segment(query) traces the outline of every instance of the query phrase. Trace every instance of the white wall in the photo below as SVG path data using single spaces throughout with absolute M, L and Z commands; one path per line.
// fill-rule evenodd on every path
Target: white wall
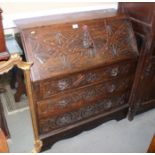
M 37 2 L 20 2 L 22 1 L 16 2 L 8 2 L 7 0 L 5 1 L 0 2 L 0 7 L 2 8 L 3 12 L 3 22 L 4 28 L 8 28 L 13 27 L 15 26 L 13 22 L 14 19 L 28 18 L 29 17 L 39 16 L 52 14 L 56 14 L 70 12 L 76 12 L 81 11 L 94 10 L 110 8 L 113 8 L 117 9 L 117 2 L 111 2 L 107 3 L 103 2 L 84 2 L 86 3 L 78 2 L 73 3 L 69 2 L 65 2 L 59 3 L 50 2 L 44 1 L 46 2 L 41 1 Z

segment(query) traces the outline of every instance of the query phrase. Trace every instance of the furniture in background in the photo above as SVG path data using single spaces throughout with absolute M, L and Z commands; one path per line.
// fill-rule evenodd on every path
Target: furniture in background
M 137 3 L 133 2 L 127 3 L 119 3 L 119 6 L 118 11 L 127 15 L 132 23 L 133 28 L 137 39 L 137 43 L 140 55 L 139 56 L 137 67 L 136 71 L 135 78 L 130 96 L 129 101 L 130 108 L 129 109 L 129 114 L 128 116 L 129 120 L 132 120 L 135 114 L 138 113 L 142 112 L 155 107 L 155 3 L 149 3 L 143 2 Z
M 3 28 L 2 21 L 2 16 L 1 15 L 2 11 L 0 7 L 0 60 L 7 60 L 9 58 L 9 54 L 6 48 L 4 36 Z
M 31 116 L 32 120 L 32 124 L 34 133 L 34 145 L 35 145 L 33 150 L 31 151 L 35 152 L 39 152 L 42 145 L 42 143 L 39 138 L 37 134 L 36 133 L 38 132 L 37 127 L 36 118 L 35 111 L 34 102 L 33 104 L 32 88 L 30 78 L 30 68 L 32 64 L 32 62 L 26 62 L 22 61 L 22 58 L 17 54 L 11 54 L 9 58 L 5 56 L 5 58 L 3 55 L 3 59 L 0 58 L 0 60 L 5 60 L 4 61 L 0 61 L 0 75 L 1 75 L 8 72 L 9 71 L 15 66 L 22 70 L 23 70 L 24 74 L 25 84 L 28 97 L 28 102 Z M 7 129 L 8 129 L 6 126 L 5 116 L 0 106 L 0 128 L 5 129 L 2 131 L 6 131 L 5 132 L 8 137 L 7 133 L 8 133 Z M 4 33 L 2 33 L 3 31 L 2 27 L 1 25 L 0 34 L 3 34 L 3 35 L 0 36 L 1 41 L 5 44 L 4 37 Z M 0 23 L 2 23 L 2 22 L 0 19 Z M 3 47 L 5 47 L 4 44 Z M 10 54 L 6 55 L 9 56 L 9 55 Z M 1 14 L 1 10 L 0 12 Z M 1 19 L 1 15 L 0 18 Z M 1 106 L 1 103 L 0 105 Z
M 9 152 L 8 143 L 7 145 L 7 140 L 1 128 L 0 129 L 0 153 L 8 153 Z
M 36 132 L 43 144 L 42 151 L 50 147 L 56 141 L 76 134 L 86 129 L 91 128 L 105 121 L 112 119 L 118 120 L 126 116 L 128 109 L 127 101 L 134 78 L 138 55 L 136 43 L 131 25 L 126 16 L 116 13 L 116 11 L 100 11 L 96 11 L 52 16 L 44 18 L 36 18 L 21 20 L 15 22 L 21 31 L 21 33 L 25 54 L 27 61 L 33 61 L 34 63 L 31 69 L 31 77 L 32 89 L 35 112 L 37 128 L 38 132 Z
M 5 42 L 3 29 L 2 22 L 2 17 L 1 15 L 2 11 L 0 8 L 0 63 L 2 60 L 6 60 L 9 59 L 9 54 L 7 50 L 6 51 L 6 46 Z M 6 120 L 4 112 L 2 103 L 1 102 L 1 98 L 0 101 L 0 128 L 2 128 L 3 132 L 4 132 L 6 137 L 9 138 L 10 136 Z M 1 86 L 0 89 L 0 93 L 1 93 L 5 91 Z
M 24 79 L 23 71 L 20 69 L 16 67 L 15 67 L 10 71 L 11 73 L 10 87 L 13 89 L 16 89 L 16 93 L 14 95 L 15 102 L 19 102 L 22 94 L 26 94 L 26 90 L 25 86 Z M 24 53 L 22 47 L 18 44 L 20 43 L 19 34 L 15 34 L 15 36 L 12 35 L 14 34 L 6 34 L 5 37 L 6 42 L 6 46 L 8 50 L 9 53 L 11 54 L 15 54 L 15 53 L 19 54 L 22 58 L 24 60 L 25 60 Z
M 39 152 L 42 145 L 42 143 L 39 139 L 38 135 L 35 133 L 39 132 L 37 131 L 36 116 L 34 115 L 35 111 L 34 105 L 33 101 L 32 90 L 30 79 L 30 68 L 32 64 L 32 62 L 26 62 L 22 61 L 22 59 L 18 54 L 14 54 L 10 56 L 9 60 L 5 61 L 0 61 L 0 75 L 1 75 L 8 72 L 10 70 L 15 66 L 16 66 L 21 69 L 23 70 L 25 79 L 27 95 L 28 95 L 29 107 L 32 120 L 32 124 L 34 133 L 34 139 L 35 145 L 33 150 L 31 151 L 35 152 Z
M 1 100 L 0 98 L 0 127 L 3 131 L 6 137 L 9 138 L 10 138 L 10 135 L 6 120 L 3 107 Z M 4 93 L 5 91 L 5 89 L 1 88 L 0 89 L 0 93 Z
M 2 24 L 2 17 L 1 15 L 2 11 L 0 8 L 0 44 L 1 42 L 0 47 L 0 61 L 5 60 L 7 60 L 8 59 L 10 54 L 16 53 L 24 57 L 23 55 L 23 51 L 22 50 L 18 44 L 15 39 L 12 35 L 6 35 L 5 37 Z M 20 98 L 23 93 L 25 93 L 25 85 L 23 81 L 24 81 L 23 78 L 23 72 L 19 69 L 18 69 L 15 67 L 14 67 L 11 72 L 12 73 L 10 85 L 12 89 L 13 88 L 16 88 L 16 90 L 17 90 L 14 96 L 15 96 L 15 101 L 18 102 L 20 101 Z M 18 83 L 17 88 L 15 87 L 15 83 L 17 82 Z M 18 39 L 18 36 L 17 37 Z
M 31 116 L 32 120 L 32 124 L 34 133 L 34 149 L 31 151 L 35 152 L 39 152 L 42 145 L 42 143 L 39 138 L 37 134 L 36 133 L 38 132 L 37 127 L 36 120 L 35 111 L 34 102 L 33 104 L 32 88 L 30 78 L 30 67 L 31 67 L 33 63 L 31 62 L 26 62 L 22 61 L 22 59 L 17 53 L 15 54 L 10 54 L 12 55 L 7 54 L 4 56 L 5 55 L 0 55 L 0 75 L 4 74 L 10 71 L 15 66 L 24 71 L 24 75 L 26 90 L 28 98 L 28 102 Z M 8 131 L 6 130 L 9 129 L 5 126 L 7 125 L 5 120 L 5 116 L 2 109 L 2 104 L 0 104 L 0 128 L 5 129 L 3 130 L 6 134 L 7 137 L 8 136 L 10 135 L 7 135 Z M 6 49 L 6 47 L 4 39 L 4 35 L 2 27 L 1 14 L 1 8 L 0 11 L 0 26 L 1 24 L 0 31 L 0 41 L 5 45 L 0 44 L 0 47 L 5 47 L 0 49 Z M 0 90 L 5 90 L 1 88 Z M 3 51 L 0 51 L 1 52 L 3 53 Z

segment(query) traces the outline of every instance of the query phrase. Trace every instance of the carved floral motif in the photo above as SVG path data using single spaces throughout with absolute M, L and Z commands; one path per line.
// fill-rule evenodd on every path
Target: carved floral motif
M 62 91 L 73 88 L 79 87 L 87 84 L 91 84 L 92 82 L 99 81 L 103 79 L 108 79 L 119 76 L 124 75 L 125 75 L 131 72 L 132 67 L 136 65 L 132 64 L 127 64 L 123 65 L 122 63 L 122 65 L 106 67 L 106 68 L 99 69 L 95 71 L 92 71 L 84 73 L 76 74 L 72 76 L 66 77 L 65 79 L 65 77 L 59 80 L 53 81 L 55 80 L 47 81 L 43 84 L 44 92 L 43 98 L 50 97 L 48 96 L 53 95 L 61 91 Z M 112 91 L 114 88 L 111 88 L 111 92 Z M 110 91 L 110 88 L 109 89 Z
M 126 103 L 126 95 L 124 94 L 121 96 L 114 96 L 110 98 L 107 98 L 101 101 L 97 101 L 97 103 L 89 105 L 86 106 L 81 108 L 78 110 L 70 112 L 64 114 L 59 116 L 55 116 L 55 117 L 49 119 L 43 120 L 40 121 L 40 133 L 42 133 L 42 134 L 53 130 L 59 128 L 63 127 L 70 124 L 75 123 L 78 121 L 79 121 L 92 116 L 98 114 L 102 112 L 110 109 L 111 108 L 118 107 L 116 106 L 122 105 Z
M 45 64 L 47 67 L 39 67 L 48 73 L 56 71 L 69 70 L 73 68 L 78 68 L 84 65 L 87 65 L 88 61 L 81 61 L 81 59 L 88 58 L 94 60 L 98 57 L 104 58 L 108 56 L 108 58 L 113 57 L 124 55 L 133 54 L 131 51 L 135 52 L 138 49 L 132 44 L 133 37 L 130 32 L 130 25 L 127 20 L 115 20 L 117 21 L 112 21 L 101 23 L 86 25 L 80 27 L 76 29 L 66 28 L 62 28 L 52 29 L 52 26 L 33 28 L 27 31 L 26 32 L 27 38 L 30 45 L 34 54 L 36 61 L 40 64 Z M 50 60 L 53 61 L 53 65 L 46 65 Z
M 72 107 L 77 105 L 77 103 L 81 102 L 86 103 L 91 101 L 91 102 L 97 98 L 104 98 L 102 97 L 106 95 L 104 94 L 110 94 L 125 90 L 129 88 L 130 84 L 130 79 L 123 79 L 125 80 L 118 81 L 114 81 L 106 83 L 102 83 L 97 85 L 87 87 L 83 89 L 79 90 L 73 91 L 71 95 L 70 93 L 63 95 L 59 95 L 59 98 L 57 98 L 57 96 L 52 98 L 52 99 L 46 101 L 46 107 L 44 104 L 38 103 L 39 109 L 39 114 L 41 118 L 44 114 L 46 114 L 52 112 L 56 110 L 60 110 L 66 108 L 70 106 L 72 106 Z M 110 101 L 109 104 L 110 106 Z

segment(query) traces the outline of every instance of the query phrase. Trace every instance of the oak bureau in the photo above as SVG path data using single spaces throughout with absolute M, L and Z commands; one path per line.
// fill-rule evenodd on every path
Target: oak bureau
M 36 112 L 38 133 L 43 144 L 42 151 L 48 148 L 57 140 L 75 134 L 82 130 L 90 128 L 97 124 L 111 119 L 115 119 L 119 120 L 127 115 L 128 105 L 127 103 L 135 72 L 138 55 L 135 37 L 130 23 L 125 15 L 116 13 L 115 11 L 103 11 L 96 11 L 49 16 L 40 18 L 35 18 L 16 21 L 16 24 L 20 31 L 27 61 L 32 61 L 34 64 L 31 69 L 31 78 L 33 93 L 33 98 Z

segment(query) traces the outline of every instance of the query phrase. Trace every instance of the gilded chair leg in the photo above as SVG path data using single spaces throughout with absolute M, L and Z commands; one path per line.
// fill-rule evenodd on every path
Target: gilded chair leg
M 42 141 L 39 140 L 35 141 L 35 145 L 34 143 L 35 146 L 32 151 L 32 153 L 39 153 L 41 151 L 42 145 Z
M 32 91 L 31 83 L 30 78 L 30 70 L 24 70 L 24 75 L 26 84 L 26 88 L 29 101 L 30 113 L 31 113 L 32 123 L 34 135 L 34 145 L 35 145 L 33 150 L 31 151 L 35 153 L 41 152 L 40 151 L 42 146 L 42 142 L 39 138 L 37 122 L 36 113 L 33 100 Z

